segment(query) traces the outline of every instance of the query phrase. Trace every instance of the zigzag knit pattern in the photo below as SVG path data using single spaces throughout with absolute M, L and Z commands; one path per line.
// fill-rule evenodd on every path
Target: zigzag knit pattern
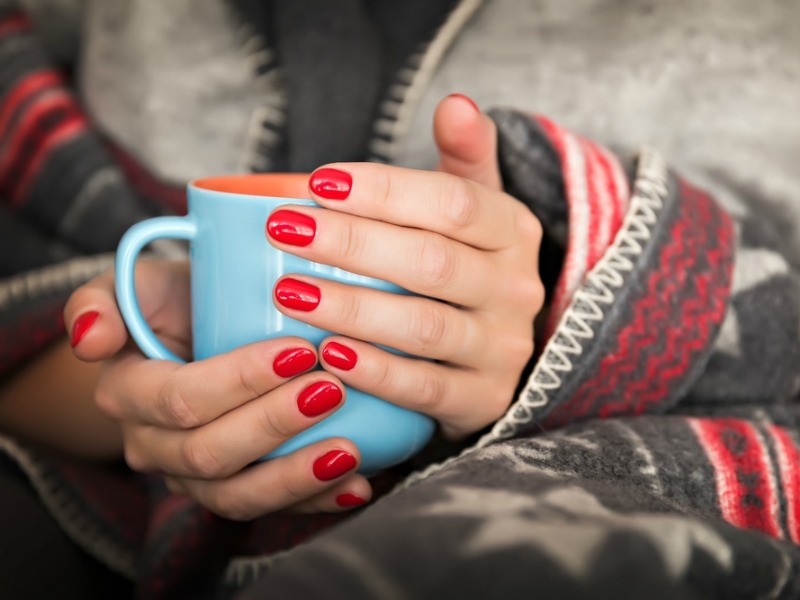
M 733 251 L 733 228 L 729 217 L 707 197 L 669 174 L 661 158 L 650 149 L 641 153 L 633 193 L 625 219 L 614 240 L 578 285 L 512 410 L 497 423 L 481 444 L 517 434 L 536 422 L 550 427 L 589 417 L 667 409 L 676 402 L 706 363 L 724 315 L 731 282 Z M 590 246 L 587 240 L 577 239 L 574 231 L 570 233 L 567 257 L 575 245 Z M 584 197 L 588 205 L 603 204 L 590 189 Z M 578 229 L 589 236 L 587 227 Z M 578 211 L 570 209 L 570 217 Z
M 667 227 L 668 235 L 659 237 L 663 247 L 649 250 L 655 264 L 641 284 L 641 292 L 630 300 L 617 331 L 615 340 L 600 361 L 595 373 L 584 381 L 573 396 L 555 409 L 545 420 L 546 427 L 590 416 L 604 417 L 665 410 L 678 399 L 692 379 L 686 375 L 703 367 L 725 313 L 732 268 L 732 226 L 729 218 L 706 196 L 682 182 L 676 200 L 679 204 L 674 222 Z M 698 253 L 698 248 L 705 248 L 704 254 Z

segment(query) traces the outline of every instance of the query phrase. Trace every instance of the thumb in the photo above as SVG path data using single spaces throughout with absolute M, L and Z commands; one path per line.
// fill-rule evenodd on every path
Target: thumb
M 481 112 L 473 100 L 462 94 L 451 94 L 440 102 L 434 114 L 433 127 L 434 139 L 440 154 L 438 170 L 471 180 L 490 188 L 498 190 L 503 188 L 497 160 L 497 133 L 495 125 L 491 118 Z

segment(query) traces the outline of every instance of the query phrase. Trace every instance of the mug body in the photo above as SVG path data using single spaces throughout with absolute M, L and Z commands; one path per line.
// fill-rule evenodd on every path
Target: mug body
M 194 359 L 203 359 L 256 341 L 285 336 L 303 337 L 316 346 L 330 333 L 283 315 L 273 304 L 273 289 L 277 280 L 286 274 L 303 274 L 403 294 L 408 292 L 393 284 L 303 259 L 272 247 L 267 240 L 266 225 L 269 214 L 279 206 L 289 204 L 316 205 L 306 197 L 307 175 L 267 175 L 210 178 L 192 182 L 188 187 L 189 216 L 194 222 L 196 232 L 190 243 Z M 340 436 L 350 439 L 357 445 L 362 456 L 360 471 L 369 474 L 406 460 L 425 445 L 433 433 L 434 423 L 429 417 L 397 406 L 346 386 L 345 402 L 337 411 L 276 449 L 267 458 L 282 455 L 319 440 Z

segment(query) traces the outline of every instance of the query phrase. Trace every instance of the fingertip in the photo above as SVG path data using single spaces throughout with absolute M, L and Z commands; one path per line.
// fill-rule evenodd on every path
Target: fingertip
M 292 512 L 303 513 L 336 513 L 352 511 L 364 507 L 370 503 L 373 497 L 373 490 L 368 480 L 360 474 L 353 474 L 320 494 L 304 502 L 299 503 L 292 508 Z
M 335 498 L 335 502 L 338 507 L 344 509 L 351 509 L 359 507 L 367 503 L 368 500 L 359 495 L 348 492 L 338 494 Z
M 502 189 L 496 157 L 497 139 L 497 131 L 493 120 L 487 115 L 477 110 L 477 106 L 472 99 L 462 94 L 452 94 L 441 101 L 435 112 L 433 126 L 434 138 L 440 154 L 439 170 L 474 181 L 493 189 Z
M 74 351 L 77 347 L 90 331 L 101 315 L 98 310 L 87 310 L 75 318 L 70 329 L 70 344 Z
M 320 351 L 319 355 L 324 367 L 331 367 L 336 370 L 349 372 L 354 369 L 358 361 L 358 353 L 354 348 L 354 344 L 346 338 L 340 337 L 332 337 L 324 340 L 320 346 Z
M 476 103 L 465 94 L 455 93 L 445 97 L 435 109 L 433 126 L 435 140 L 441 151 L 448 154 L 453 153 L 464 159 L 469 159 L 469 156 L 460 156 L 465 152 L 469 153 L 473 145 L 472 141 L 476 135 L 480 135 L 483 116 Z
M 333 481 L 349 473 L 353 472 L 358 468 L 360 461 L 360 455 L 352 442 L 344 443 L 340 440 L 340 443 L 318 455 L 313 461 L 311 466 L 314 477 L 321 482 L 326 482 Z

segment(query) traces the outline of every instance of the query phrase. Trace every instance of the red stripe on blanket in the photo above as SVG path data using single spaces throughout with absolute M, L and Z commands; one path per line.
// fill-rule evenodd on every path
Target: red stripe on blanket
M 771 424 L 767 429 L 771 437 L 776 452 L 782 487 L 786 499 L 787 527 L 789 535 L 795 543 L 800 543 L 800 451 L 796 443 L 785 429 Z
M 601 359 L 593 375 L 588 377 L 572 396 L 545 418 L 544 424 L 554 426 L 592 416 L 608 417 L 623 414 L 640 414 L 672 399 L 671 389 L 685 374 L 708 344 L 713 332 L 725 315 L 733 231 L 730 221 L 707 195 L 681 183 L 679 211 L 651 270 L 646 273 L 641 296 L 632 300 L 627 312 L 630 316 L 616 334 L 616 342 Z
M 31 21 L 25 14 L 17 12 L 18 13 L 12 13 L 0 20 L 0 37 L 4 37 L 22 31 L 27 31 L 32 28 Z
M 569 214 L 568 240 L 564 266 L 555 290 L 545 335 L 546 339 L 554 331 L 572 296 L 586 274 L 601 258 L 619 230 L 628 202 L 628 189 L 620 176 L 623 172 L 616 158 L 602 148 L 563 129 L 545 117 L 536 115 L 537 120 L 551 141 L 560 159 L 563 173 Z
M 10 122 L 24 103 L 29 99 L 44 90 L 60 87 L 63 83 L 63 78 L 58 72 L 51 70 L 33 72 L 20 80 L 6 95 L 0 106 L 0 139 L 7 139 Z
M 0 141 L 0 189 L 6 190 L 9 185 L 8 178 L 16 179 L 20 171 L 20 163 L 27 162 L 32 147 L 35 147 L 37 137 L 47 130 L 51 119 L 54 123 L 77 110 L 71 97 L 63 90 L 54 90 L 49 93 L 41 95 L 28 105 L 18 120 L 7 133 L 7 137 Z
M 10 197 L 12 204 L 19 204 L 28 194 L 30 186 L 46 160 L 55 149 L 87 131 L 87 122 L 82 114 L 73 114 L 48 133 L 42 137 L 36 149 L 16 184 L 12 189 Z
M 714 469 L 716 489 L 719 505 L 723 518 L 732 524 L 742 528 L 759 530 L 774 537 L 783 537 L 779 519 L 779 504 L 777 495 L 775 475 L 765 442 L 754 425 L 742 420 L 726 418 L 722 419 L 689 419 L 690 426 L 696 435 Z

